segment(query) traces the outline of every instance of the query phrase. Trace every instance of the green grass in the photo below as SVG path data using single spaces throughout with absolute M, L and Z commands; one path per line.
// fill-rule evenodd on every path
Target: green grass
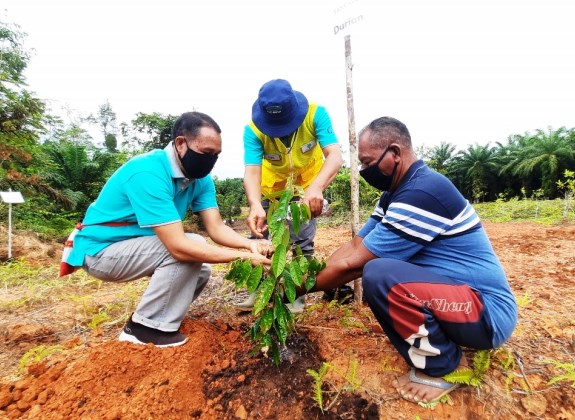
M 553 225 L 567 222 L 571 223 L 575 222 L 575 211 L 572 207 L 565 211 L 566 201 L 562 199 L 548 200 L 534 200 L 530 199 L 522 200 L 515 198 L 508 201 L 499 200 L 494 202 L 480 203 L 472 204 L 482 220 L 496 223 L 529 221 L 549 225 Z M 319 219 L 320 226 L 336 226 L 350 223 L 350 211 L 340 211 L 327 217 L 323 217 Z M 360 226 L 362 226 L 373 211 L 373 207 L 364 207 L 360 209 Z
M 66 277 L 58 277 L 58 268 L 57 263 L 46 266 L 37 266 L 23 259 L 18 259 L 0 265 L 0 288 L 11 293 L 4 293 L 0 301 L 0 317 L 5 313 L 11 313 L 22 311 L 38 310 L 55 305 L 61 305 L 74 308 L 79 315 L 78 322 L 91 329 L 95 329 L 101 326 L 112 326 L 123 323 L 129 314 L 135 307 L 147 285 L 146 281 L 113 284 L 107 287 L 103 287 L 104 282 L 88 275 L 82 269 Z
M 501 222 L 530 221 L 547 225 L 552 225 L 564 222 L 575 222 L 575 212 L 571 208 L 564 218 L 565 200 L 558 199 L 554 200 L 525 200 L 513 199 L 508 201 L 500 201 L 474 204 L 474 207 L 482 220 L 493 222 Z

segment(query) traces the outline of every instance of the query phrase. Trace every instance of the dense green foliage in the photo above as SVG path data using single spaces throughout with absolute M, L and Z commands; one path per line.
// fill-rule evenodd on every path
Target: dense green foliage
M 335 214 L 349 213 L 351 200 L 350 177 L 350 170 L 346 167 L 342 167 L 337 176 L 324 193 L 324 197 L 330 202 L 330 207 Z M 360 207 L 374 207 L 381 194 L 381 192 L 369 185 L 364 179 L 360 177 L 359 182 L 359 190 L 360 194 L 359 201 Z
M 156 113 L 148 114 L 139 112 L 130 124 L 124 123 L 121 124 L 121 130 L 125 140 L 122 145 L 133 150 L 148 151 L 158 148 L 163 148 L 171 141 L 171 133 L 172 127 L 177 117 L 172 115 L 164 115 L 160 113 Z
M 449 177 L 462 193 L 472 202 L 493 201 L 502 197 L 509 199 L 522 196 L 554 199 L 562 195 L 558 188 L 558 184 L 566 170 L 575 170 L 575 128 L 560 127 L 559 129 L 537 130 L 535 134 L 510 135 L 505 144 L 499 143 L 492 147 L 488 144 L 484 146 L 476 144 L 454 154 L 455 146 L 447 143 L 423 151 L 423 157 L 430 166 Z
M 247 206 L 247 200 L 243 184 L 243 179 L 239 178 L 232 178 L 221 180 L 215 178 L 215 183 L 218 206 L 223 219 L 228 223 L 232 223 L 234 219 L 241 215 L 241 209 L 243 206 Z

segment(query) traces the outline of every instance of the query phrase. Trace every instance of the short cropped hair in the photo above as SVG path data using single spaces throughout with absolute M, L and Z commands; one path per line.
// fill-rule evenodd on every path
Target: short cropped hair
M 188 136 L 193 139 L 199 135 L 199 132 L 202 127 L 212 127 L 219 134 L 221 133 L 221 129 L 214 119 L 203 113 L 193 111 L 195 112 L 188 112 L 181 115 L 174 123 L 172 130 L 172 140 L 175 140 L 179 136 Z
M 412 147 L 410 134 L 405 124 L 395 118 L 389 117 L 381 117 L 374 120 L 362 129 L 359 133 L 358 138 L 367 133 L 369 133 L 369 142 L 374 146 L 382 149 L 388 146 L 390 143 L 395 142 L 411 150 Z

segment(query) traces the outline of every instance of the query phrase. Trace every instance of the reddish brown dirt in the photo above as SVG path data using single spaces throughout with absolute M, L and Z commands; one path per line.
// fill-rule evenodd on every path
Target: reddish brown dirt
M 118 331 L 70 334 L 74 325 L 68 312 L 58 309 L 41 315 L 14 310 L 0 312 L 0 350 L 1 354 L 0 418 L 171 419 L 271 418 L 284 419 L 335 418 L 347 419 L 412 418 L 540 418 L 575 419 L 575 390 L 573 380 L 547 384 L 550 379 L 564 372 L 546 361 L 575 362 L 575 225 L 548 227 L 530 223 L 485 224 L 520 304 L 520 322 L 514 335 L 501 351 L 492 355 L 492 365 L 481 388 L 463 387 L 452 393 L 450 404 L 439 404 L 432 410 L 401 400 L 391 385 L 393 379 L 407 370 L 366 306 L 336 306 L 323 303 L 319 294 L 308 297 L 307 310 L 297 319 L 297 331 L 291 336 L 287 352 L 278 369 L 262 354 L 249 358 L 250 342 L 242 336 L 252 322 L 251 315 L 238 315 L 231 308 L 232 301 L 242 299 L 222 279 L 224 267 L 215 270 L 210 287 L 192 306 L 182 328 L 190 338 L 184 346 L 172 349 L 157 349 L 151 346 L 138 346 L 114 341 Z M 325 360 L 341 373 L 357 361 L 357 376 L 362 385 L 354 392 L 343 392 L 329 410 L 322 414 L 313 400 L 313 382 L 306 369 L 318 370 Z M 16 367 L 25 350 L 41 345 L 63 344 L 66 350 L 29 367 L 27 373 L 18 374 Z M 348 227 L 321 227 L 316 241 L 319 256 L 327 256 L 351 235 Z M 333 375 L 325 385 L 342 386 L 341 376 Z M 104 284 L 103 289 L 122 291 L 121 286 Z M 505 360 L 513 360 L 509 368 L 502 365 Z M 328 402 L 334 397 L 324 394 Z M 56 263 L 47 257 L 45 263 Z

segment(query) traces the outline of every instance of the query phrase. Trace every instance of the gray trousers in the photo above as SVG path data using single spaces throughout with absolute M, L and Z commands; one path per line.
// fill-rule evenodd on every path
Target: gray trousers
M 130 239 L 112 244 L 94 256 L 86 256 L 83 269 L 92 276 L 105 281 L 125 282 L 149 276 L 149 284 L 140 301 L 132 317 L 133 321 L 149 327 L 165 331 L 177 331 L 190 305 L 199 295 L 206 285 L 210 277 L 211 269 L 209 264 L 179 262 L 172 257 L 158 237 L 154 235 Z M 187 233 L 189 239 L 205 243 L 205 239 L 199 235 Z

